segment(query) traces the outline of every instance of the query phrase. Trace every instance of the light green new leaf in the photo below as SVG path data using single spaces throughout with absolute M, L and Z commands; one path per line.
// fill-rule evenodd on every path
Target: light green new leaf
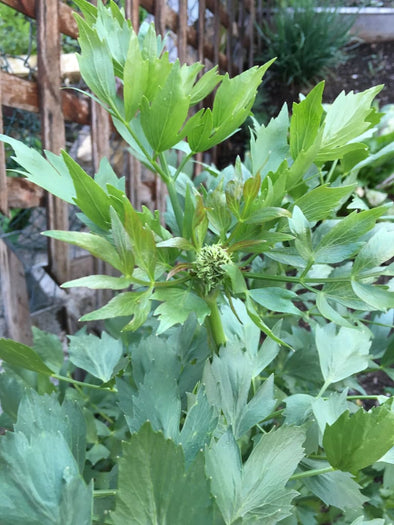
M 381 90 L 384 86 L 380 85 L 359 93 L 354 94 L 353 92 L 346 94 L 342 91 L 332 104 L 326 107 L 326 113 L 321 148 L 318 155 L 317 160 L 323 162 L 340 158 L 347 152 L 360 147 L 354 140 L 371 127 L 371 123 L 368 118 L 371 113 L 371 104 L 374 98 Z
M 345 471 L 355 473 L 379 460 L 394 444 L 394 414 L 385 404 L 366 412 L 362 409 L 350 416 L 348 411 L 342 414 L 332 426 L 328 425 L 324 433 L 323 444 L 328 460 L 333 467 Z
M 295 247 L 297 251 L 303 259 L 307 262 L 311 261 L 314 257 L 312 245 L 312 237 L 311 226 L 299 207 L 298 206 L 294 206 L 292 217 L 288 220 L 291 233 L 293 233 L 296 237 L 295 243 Z
M 172 68 L 170 73 L 162 89 L 158 91 L 150 104 L 146 97 L 142 98 L 141 113 L 141 125 L 148 140 L 154 151 L 158 153 L 169 149 L 179 142 L 184 136 L 184 132 L 180 131 L 187 117 L 190 101 L 190 95 L 184 90 L 181 68 L 177 60 Z
M 117 100 L 115 78 L 111 52 L 106 42 L 100 39 L 95 29 L 90 26 L 85 20 L 78 15 L 75 15 L 79 31 L 79 42 L 81 49 L 81 54 L 77 55 L 82 77 L 88 86 L 102 102 L 110 107 L 116 107 L 116 98 Z
M 225 521 L 226 525 L 264 523 L 264 525 L 274 525 L 287 516 L 291 515 L 291 501 L 297 493 L 284 487 L 304 455 L 302 446 L 305 436 L 301 429 L 290 427 L 283 427 L 262 436 L 243 466 L 237 444 L 230 430 L 223 434 L 219 441 L 206 452 L 206 466 L 207 472 L 212 478 L 212 490 Z
M 276 118 L 272 118 L 267 126 L 259 125 L 255 122 L 251 135 L 250 146 L 250 151 L 252 166 L 252 175 L 260 174 L 262 180 L 270 172 L 275 173 L 284 160 L 286 159 L 289 151 L 289 146 L 287 140 L 287 135 L 289 124 L 288 107 L 284 104 L 279 114 Z
M 104 289 L 119 290 L 127 288 L 130 286 L 131 282 L 128 278 L 124 277 L 116 277 L 104 275 L 92 275 L 88 276 L 69 281 L 60 285 L 64 288 L 79 287 L 86 287 L 92 289 Z
M 344 379 L 364 369 L 368 366 L 369 356 L 368 352 L 371 345 L 370 337 L 368 333 L 364 331 L 342 326 L 336 334 L 336 328 L 334 324 L 328 324 L 323 326 L 317 326 L 315 338 L 317 348 L 319 356 L 320 366 L 325 382 L 328 385 Z
M 23 433 L 29 439 L 33 438 L 43 432 L 49 432 L 55 434 L 60 432 L 64 438 L 72 452 L 82 474 L 84 469 L 86 444 L 86 425 L 84 415 L 77 401 L 67 399 L 60 405 L 55 395 L 39 395 L 33 389 L 25 390 L 25 392 L 18 409 L 17 422 L 14 427 L 14 431 Z
M 218 66 L 215 67 L 206 72 L 196 83 L 191 90 L 191 94 L 190 105 L 192 106 L 205 99 L 222 80 L 223 77 L 217 73 Z
M 367 243 L 362 248 L 355 259 L 352 271 L 352 275 L 357 276 L 362 276 L 362 272 L 379 266 L 383 263 L 394 257 L 394 232 L 381 229 L 371 237 Z
M 137 35 L 133 31 L 130 39 L 126 62 L 124 68 L 123 78 L 124 84 L 124 92 L 125 114 L 126 121 L 130 121 L 138 110 L 143 96 L 147 89 L 149 66 L 148 68 L 147 60 L 144 60 L 141 53 L 140 46 Z
M 194 313 L 201 325 L 205 319 L 210 313 L 210 309 L 207 303 L 201 298 L 189 290 L 177 288 L 170 288 L 166 289 L 157 289 L 151 299 L 163 302 L 155 310 L 154 315 L 159 316 L 160 320 L 160 324 L 157 333 L 158 334 L 162 333 L 172 326 L 179 323 L 184 323 L 190 314 Z
M 108 230 L 110 226 L 110 221 L 109 210 L 111 203 L 110 198 L 95 180 L 86 173 L 64 150 L 62 154 L 63 159 L 69 171 L 73 181 L 76 193 L 75 203 L 88 218 L 101 229 Z
M 19 367 L 46 375 L 52 375 L 52 370 L 48 367 L 37 353 L 30 347 L 12 340 L 2 338 L 0 341 L 0 359 L 4 360 L 7 363 L 14 366 Z
M 127 278 L 132 276 L 134 270 L 135 264 L 131 240 L 120 219 L 114 208 L 110 207 L 111 228 L 112 236 L 115 247 L 122 264 L 123 272 Z
M 113 298 L 104 306 L 85 315 L 81 318 L 81 321 L 89 321 L 105 319 L 109 319 L 117 317 L 133 316 L 133 319 L 122 329 L 131 330 L 135 330 L 144 323 L 149 313 L 152 290 L 149 289 L 143 292 L 123 292 Z
M 348 389 L 344 389 L 341 393 L 334 393 L 329 396 L 328 399 L 317 398 L 312 400 L 311 407 L 319 427 L 322 437 L 327 424 L 332 425 L 348 408 L 347 399 Z
M 253 289 L 248 292 L 254 301 L 271 311 L 290 313 L 296 315 L 301 315 L 301 311 L 292 303 L 292 300 L 297 300 L 298 298 L 297 294 L 287 289 L 275 287 L 265 287 L 267 288 Z
M 123 346 L 121 341 L 113 338 L 104 331 L 100 338 L 91 334 L 79 334 L 75 336 L 69 336 L 70 343 L 68 350 L 71 362 L 78 367 L 85 370 L 105 383 L 109 381 L 113 376 L 114 370 L 122 355 L 123 351 Z
M 353 525 L 385 525 L 385 520 L 383 519 L 378 519 L 380 518 L 369 520 L 365 519 L 364 516 L 361 516 L 359 517 L 350 524 Z
M 323 185 L 309 191 L 295 201 L 295 205 L 299 207 L 308 221 L 318 221 L 323 220 L 330 216 L 341 204 L 343 200 L 347 198 L 352 192 L 355 186 L 351 185 L 336 187 L 328 187 L 327 185 Z
M 71 204 L 75 204 L 74 199 L 76 194 L 72 179 L 64 163 L 62 158 L 52 154 L 48 154 L 48 161 L 36 150 L 27 146 L 20 141 L 4 135 L 0 135 L 0 140 L 10 145 L 15 150 L 15 155 L 13 158 L 18 164 L 26 170 L 26 172 L 18 172 L 32 182 L 43 188 L 50 193 Z M 56 158 L 56 166 L 54 163 Z
M 384 311 L 391 308 L 394 308 L 394 293 L 389 291 L 382 287 L 365 284 L 352 279 L 351 283 L 354 293 L 363 301 L 374 309 Z
M 290 127 L 290 150 L 292 158 L 295 160 L 301 151 L 307 151 L 313 145 L 317 138 L 322 119 L 323 112 L 322 101 L 322 96 L 324 88 L 324 82 L 320 82 L 300 103 L 293 103 L 293 112 Z
M 113 525 L 123 525 L 127 523 L 182 525 L 186 523 L 190 525 L 197 525 L 214 523 L 213 507 L 208 480 L 204 472 L 204 464 L 202 455 L 198 456 L 195 462 L 186 470 L 182 446 L 176 444 L 172 441 L 164 438 L 163 434 L 153 432 L 148 422 L 123 445 L 123 453 L 119 463 L 118 489 L 116 497 L 116 508 L 112 515 Z
M 58 432 L 52 432 L 42 431 L 27 438 L 22 432 L 10 432 L 1 438 L 0 457 L 0 513 L 2 525 L 60 525 L 76 525 L 90 525 L 92 518 L 93 485 L 87 486 L 79 473 L 78 466 L 64 437 Z
M 123 267 L 118 254 L 112 244 L 102 237 L 94 234 L 82 232 L 49 230 L 51 231 L 43 232 L 43 235 L 71 244 L 75 245 L 86 250 L 96 257 L 110 264 L 115 268 L 122 272 L 123 272 Z
M 342 510 L 351 509 L 361 509 L 364 502 L 369 499 L 360 492 L 361 487 L 353 480 L 351 474 L 347 472 L 336 471 L 304 478 L 303 483 L 309 490 L 319 498 L 328 506 L 333 506 Z M 303 463 L 311 469 L 317 469 L 324 468 L 328 466 L 327 462 L 321 461 L 314 461 L 305 459 Z

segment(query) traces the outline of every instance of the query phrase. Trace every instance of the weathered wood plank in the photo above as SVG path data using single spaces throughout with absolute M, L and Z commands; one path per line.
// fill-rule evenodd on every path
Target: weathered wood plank
M 6 244 L 4 240 L 0 239 L 0 266 L 1 270 L 0 275 L 2 298 L 5 306 L 6 336 L 24 344 L 30 345 L 32 341 L 31 325 L 29 309 L 29 303 L 26 285 L 25 273 L 21 262 Z
M 43 148 L 58 153 L 65 147 L 65 135 L 64 120 L 61 105 L 60 58 L 59 11 L 59 0 L 37 0 L 36 5 L 37 33 L 38 59 L 38 75 L 37 79 L 42 129 Z M 59 283 L 68 280 L 69 272 L 69 252 L 68 245 L 50 238 L 48 243 L 49 251 L 49 270 L 55 280 Z M 68 230 L 68 205 L 48 193 L 47 203 L 48 225 L 49 229 Z
M 2 101 L 3 105 L 32 112 L 39 112 L 39 100 L 37 83 L 33 81 L 29 81 L 4 72 L 0 71 L 0 82 L 2 89 Z M 65 120 L 74 122 L 84 125 L 90 124 L 90 105 L 87 99 L 82 99 L 75 95 L 74 93 L 62 90 L 60 94 L 61 100 L 61 105 Z
M 8 215 L 8 193 L 7 182 L 5 153 L 4 144 L 3 142 L 0 142 L 0 213 L 3 213 L 4 215 Z M 2 103 L 2 87 L 0 82 L 0 133 L 3 133 Z
M 45 193 L 43 189 L 24 178 L 20 177 L 7 177 L 6 183 L 8 196 L 8 208 L 31 208 L 39 206 L 45 206 Z
M 140 2 L 137 0 L 125 0 L 125 13 L 127 18 L 131 20 L 132 24 L 133 27 L 136 32 L 138 32 L 139 26 L 139 14 Z
M 187 62 L 187 29 L 188 25 L 187 12 L 188 3 L 187 0 L 179 0 L 179 12 L 177 34 L 177 38 L 178 58 L 182 64 Z
M 78 30 L 76 22 L 73 15 L 73 9 L 63 2 L 59 2 L 59 28 L 60 32 L 77 39 L 78 34 Z M 34 19 L 36 18 L 36 0 L 0 0 L 0 2 L 5 4 L 26 15 Z

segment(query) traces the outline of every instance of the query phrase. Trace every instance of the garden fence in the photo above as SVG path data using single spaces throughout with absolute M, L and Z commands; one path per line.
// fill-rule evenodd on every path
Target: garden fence
M 97 169 L 100 159 L 111 155 L 110 142 L 112 131 L 107 114 L 100 106 L 72 90 L 65 90 L 61 74 L 61 33 L 76 40 L 78 33 L 72 7 L 58 0 L 0 0 L 4 4 L 36 21 L 37 69 L 26 79 L 7 71 L 7 60 L 3 61 L 0 77 L 0 100 L 4 110 L 31 112 L 39 115 L 42 148 L 57 153 L 66 146 L 65 122 L 90 128 L 93 171 Z M 124 0 L 125 14 L 132 22 L 134 28 L 138 28 L 142 7 L 154 21 L 157 31 L 162 34 L 169 32 L 177 55 L 182 63 L 197 59 L 208 64 L 218 64 L 220 69 L 234 75 L 253 62 L 255 13 L 262 9 L 262 2 L 255 4 L 254 0 Z M 0 229 L 0 301 L 3 305 L 6 335 L 22 342 L 31 342 L 31 323 L 29 313 L 29 300 L 25 280 L 25 274 L 32 262 L 32 253 L 39 244 L 34 239 L 31 223 L 29 231 L 20 233 L 19 239 L 24 257 L 17 253 Z M 70 229 L 70 210 L 68 205 L 49 195 L 23 178 L 7 176 L 4 146 L 0 142 L 0 212 L 6 217 L 12 209 L 43 210 L 44 220 L 39 220 L 39 213 L 32 214 L 30 220 L 37 223 L 36 238 L 39 231 L 46 228 L 64 230 Z M 49 240 L 46 250 L 47 271 L 58 284 L 90 273 L 100 264 L 90 256 L 72 253 L 65 243 Z M 122 176 L 126 175 L 126 182 L 131 202 L 138 208 L 144 200 L 144 192 L 149 189 L 152 206 L 163 210 L 165 195 L 158 179 L 151 181 L 149 186 L 144 186 L 141 166 L 125 152 Z M 3 132 L 2 111 L 0 111 L 0 132 Z

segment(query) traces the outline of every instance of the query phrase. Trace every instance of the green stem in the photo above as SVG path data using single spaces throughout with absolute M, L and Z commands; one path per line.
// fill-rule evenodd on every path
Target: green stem
M 179 231 L 179 235 L 182 235 L 183 225 L 183 213 L 178 197 L 176 190 L 174 179 L 170 179 L 167 183 L 167 187 L 168 193 L 174 212 Z
M 290 480 L 293 480 L 305 478 L 319 475 L 335 471 L 336 469 L 331 466 L 330 466 L 318 469 L 313 469 L 297 473 L 290 477 Z
M 226 344 L 226 337 L 224 331 L 219 309 L 217 302 L 217 295 L 205 298 L 209 306 L 211 312 L 207 319 L 208 324 L 210 332 L 212 336 L 215 346 L 216 352 L 219 348 L 219 347 Z
M 99 498 L 107 497 L 112 496 L 116 496 L 117 492 L 117 490 L 94 490 L 93 492 L 93 496 Z
M 267 280 L 283 282 L 292 282 L 297 283 L 303 285 L 307 283 L 321 284 L 328 283 L 349 282 L 351 280 L 351 276 L 346 276 L 331 278 L 306 278 L 302 279 L 298 277 L 283 275 L 268 275 L 260 274 L 252 272 L 243 272 L 244 277 L 248 278 L 252 278 L 262 280 Z M 363 275 L 361 279 L 365 279 L 373 277 L 379 277 L 382 273 L 374 272 L 372 273 Z
M 107 391 L 116 393 L 117 389 L 116 388 L 104 387 L 99 385 L 95 385 L 78 381 L 72 378 L 63 376 L 54 373 L 50 375 L 57 380 L 62 381 L 88 388 Z
M 331 383 L 332 382 L 327 380 L 322 387 L 318 394 L 316 398 L 317 399 L 321 398 L 323 394 L 327 389 Z
M 174 182 L 175 182 L 184 167 L 189 160 L 193 155 L 195 153 L 191 152 L 190 153 L 184 156 L 177 169 L 173 177 Z
M 280 409 L 278 410 L 273 412 L 267 416 L 262 420 L 259 422 L 262 423 L 271 419 L 273 419 L 279 416 L 283 416 L 282 415 L 285 409 Z

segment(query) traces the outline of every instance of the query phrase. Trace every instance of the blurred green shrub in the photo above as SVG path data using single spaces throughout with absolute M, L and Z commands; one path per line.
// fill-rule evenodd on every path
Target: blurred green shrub
M 347 56 L 344 47 L 350 40 L 349 32 L 354 22 L 353 18 L 348 17 L 344 18 L 331 3 L 312 0 L 295 0 L 287 2 L 283 2 L 280 7 L 275 9 L 268 22 L 263 22 L 258 28 L 265 44 L 264 50 L 257 60 L 264 62 L 267 57 L 277 57 L 276 63 L 272 67 L 271 74 L 288 85 L 293 84 L 300 86 L 308 85 L 326 75 L 328 70 L 346 61 Z

